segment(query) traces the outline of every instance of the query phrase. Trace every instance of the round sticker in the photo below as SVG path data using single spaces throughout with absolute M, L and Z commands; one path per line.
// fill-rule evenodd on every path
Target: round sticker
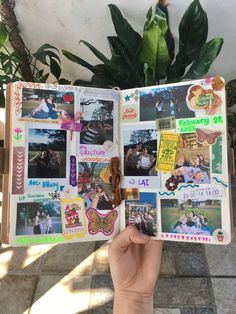
M 113 142 L 108 140 L 104 142 L 103 147 L 106 152 L 111 152 L 113 149 Z

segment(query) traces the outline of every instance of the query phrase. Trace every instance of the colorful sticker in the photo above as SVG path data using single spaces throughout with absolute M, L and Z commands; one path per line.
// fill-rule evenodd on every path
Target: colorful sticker
M 219 174 L 222 173 L 222 136 L 219 136 L 216 141 L 215 144 L 212 145 L 212 172 L 215 173 Z
M 138 109 L 136 105 L 130 105 L 128 106 L 121 106 L 121 121 L 124 122 L 138 122 Z
M 25 151 L 24 147 L 14 147 L 13 150 L 13 169 L 12 188 L 12 193 L 15 194 L 23 194 L 24 192 L 24 165 L 25 155 Z
M 176 121 L 175 117 L 171 116 L 172 117 L 167 117 L 158 119 L 156 120 L 156 124 L 157 130 L 172 130 L 176 128 Z
M 88 232 L 92 235 L 94 235 L 100 232 L 107 236 L 111 235 L 113 233 L 114 229 L 114 225 L 116 220 L 118 216 L 118 212 L 115 210 L 110 211 L 109 213 L 104 215 L 100 213 L 98 213 L 95 209 L 91 208 L 87 210 L 86 214 L 89 222 L 88 225 Z
M 163 172 L 173 171 L 175 168 L 175 166 L 180 137 L 179 134 L 175 133 L 167 132 L 161 132 L 159 148 L 158 155 L 156 163 L 156 170 L 159 171 L 165 171 Z
M 69 240 L 75 237 L 77 238 L 84 237 L 86 233 L 86 225 L 85 214 L 84 201 L 81 197 L 77 197 L 73 199 L 63 199 L 61 202 L 61 209 L 62 225 L 62 229 L 63 237 Z
M 221 131 L 215 131 L 203 129 L 196 129 L 197 137 L 197 141 L 202 144 L 204 143 L 208 143 L 210 145 L 215 144 L 218 137 L 222 135 Z

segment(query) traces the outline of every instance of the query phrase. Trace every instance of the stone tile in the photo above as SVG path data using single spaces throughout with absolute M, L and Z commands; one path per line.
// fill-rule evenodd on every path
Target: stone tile
M 25 313 L 23 314 L 29 313 L 29 309 L 31 305 L 32 300 L 36 285 L 37 281 L 37 276 L 26 276 L 8 275 L 1 279 L 0 280 L 0 314 L 8 314 Z
M 28 273 L 35 274 L 39 273 L 42 257 L 45 253 L 50 247 L 46 245 L 41 245 L 22 247 L 12 247 L 8 245 L 3 244 L 0 250 L 0 273 L 6 272 L 21 273 Z
M 74 313 L 87 313 L 89 305 L 90 292 L 91 276 L 70 276 L 48 275 L 41 275 L 37 288 L 31 309 L 30 314 L 49 313 L 65 314 Z
M 163 276 L 172 276 L 176 274 L 176 270 L 175 259 L 174 253 L 170 251 L 164 250 L 163 249 L 162 256 L 161 264 L 160 275 Z
M 205 245 L 205 249 L 210 275 L 221 276 L 221 275 L 228 276 L 236 276 L 236 265 L 235 260 L 236 262 L 236 238 L 234 238 L 230 244 L 225 246 L 217 245 Z
M 157 283 L 155 290 L 154 297 L 154 303 L 155 307 L 162 307 L 166 308 L 171 307 L 175 307 L 177 308 L 185 306 L 191 307 L 192 304 L 195 307 L 212 307 L 212 301 L 213 303 L 211 284 L 210 280 L 206 278 L 176 278 L 160 278 Z
M 206 271 L 205 259 L 202 252 L 200 251 L 190 252 L 180 251 L 175 253 L 176 261 L 176 269 L 177 275 L 184 276 L 205 276 L 207 272 Z
M 160 308 L 156 308 L 153 313 L 156 314 L 181 314 L 180 309 L 176 309 Z
M 236 297 L 236 278 L 214 278 L 212 279 L 211 280 L 214 293 L 216 306 L 218 314 L 231 314 L 236 313 L 236 301 L 235 303 Z
M 112 314 L 113 312 L 113 296 L 114 298 L 113 285 L 112 280 L 110 276 L 94 276 L 92 279 L 90 294 L 89 314 Z
M 74 243 L 60 244 L 53 247 L 50 251 L 45 254 L 41 269 L 42 273 L 72 274 L 83 275 L 90 275 L 92 271 L 93 265 L 93 260 L 94 256 L 93 254 L 95 246 L 95 242 L 82 242 L 78 243 Z
M 177 242 L 171 241 L 164 241 L 163 251 L 164 250 L 170 250 L 175 252 L 179 252 L 180 250 L 187 251 L 195 252 L 196 251 L 201 251 L 202 249 L 202 244 L 196 243 Z
M 110 273 L 109 263 L 108 256 L 108 248 L 109 244 L 106 240 L 94 253 L 93 271 L 93 275 L 109 275 Z
M 100 247 L 107 244 L 109 242 L 106 240 L 102 240 L 104 241 L 96 241 L 95 244 L 95 250 L 99 249 Z
M 214 314 L 215 312 L 213 308 L 186 308 L 182 310 L 182 314 Z

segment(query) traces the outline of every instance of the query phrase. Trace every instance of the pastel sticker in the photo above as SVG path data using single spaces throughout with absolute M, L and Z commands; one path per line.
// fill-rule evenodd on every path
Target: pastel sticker
M 213 236 L 215 240 L 216 241 L 220 243 L 224 243 L 227 239 L 227 235 L 225 231 L 221 229 L 216 229 L 213 234 Z
M 24 192 L 24 165 L 25 155 L 25 151 L 24 147 L 14 147 L 13 150 L 13 170 L 12 189 L 12 193 L 15 194 L 23 194 Z
M 111 235 L 113 233 L 114 227 L 115 222 L 118 216 L 118 212 L 115 210 L 110 211 L 109 213 L 104 215 L 100 213 L 98 213 L 95 209 L 91 208 L 87 210 L 86 214 L 89 222 L 88 225 L 88 232 L 92 235 L 94 235 L 100 232 L 107 236 Z
M 121 107 L 121 121 L 124 122 L 138 122 L 138 110 L 137 106 L 133 105 L 130 105 L 126 107 Z
M 222 173 L 222 136 L 219 136 L 216 141 L 215 144 L 212 145 L 212 172 L 215 173 L 219 174 Z
M 81 197 L 77 197 L 73 199 L 63 199 L 61 202 L 61 210 L 63 237 L 67 239 L 71 239 L 74 237 L 78 238 L 83 237 L 85 236 L 86 232 L 86 225 L 85 214 L 84 201 Z
M 198 142 L 202 144 L 204 142 L 209 144 L 210 145 L 215 144 L 217 138 L 222 135 L 221 131 L 215 131 L 203 129 L 196 129 L 197 137 Z
M 160 142 L 159 146 L 158 157 L 156 163 L 156 170 L 159 171 L 171 171 L 175 169 L 175 165 L 179 143 L 179 134 L 175 133 L 167 132 L 162 132 L 160 138 Z
M 77 179 L 76 164 L 76 157 L 74 156 L 70 156 L 70 185 L 73 186 L 77 186 Z

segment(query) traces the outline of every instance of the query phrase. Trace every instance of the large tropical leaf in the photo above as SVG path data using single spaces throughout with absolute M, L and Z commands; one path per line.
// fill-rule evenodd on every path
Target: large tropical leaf
M 178 79 L 182 77 L 185 71 L 186 66 L 192 63 L 192 62 L 199 52 L 201 48 L 205 43 L 207 38 L 208 30 L 208 20 L 206 12 L 203 9 L 199 1 L 200 0 L 194 0 L 190 5 L 186 11 L 180 23 L 179 28 L 179 51 L 176 57 L 175 63 L 169 68 L 168 73 L 168 79 Z
M 57 48 L 49 44 L 45 44 L 41 46 L 33 55 L 36 59 L 45 65 L 50 65 L 47 59 L 48 56 L 49 60 L 51 58 L 53 58 L 57 60 L 60 65 L 60 57 L 52 50 L 57 50 L 55 51 L 59 52 Z
M 7 31 L 5 23 L 4 24 L 1 20 L 0 25 L 0 49 L 3 46 L 6 41 L 8 35 L 8 31 Z
M 109 6 L 114 27 L 119 38 L 128 50 L 131 55 L 135 57 L 138 55 L 141 49 L 142 41 L 142 37 L 135 31 L 134 30 L 128 22 L 122 15 L 118 7 L 113 4 L 109 4 Z
M 104 55 L 92 45 L 86 41 L 82 40 L 80 42 L 84 43 L 93 53 L 94 55 L 104 63 L 107 63 L 109 60 L 104 56 L 106 55 Z
M 165 15 L 161 10 L 157 8 L 155 9 L 151 8 L 147 15 L 147 20 L 144 26 L 143 40 L 142 45 L 142 49 L 139 56 L 140 60 L 144 63 L 148 64 L 148 68 L 152 68 L 153 78 L 153 83 L 154 85 L 158 79 L 165 77 L 166 73 L 166 69 L 170 61 L 169 56 L 167 45 L 164 37 L 168 27 Z
M 221 38 L 215 38 L 203 45 L 198 56 L 197 56 L 189 70 L 183 78 L 198 79 L 200 78 L 208 72 L 210 67 L 212 63 L 218 55 L 222 47 L 223 43 L 223 39 Z

